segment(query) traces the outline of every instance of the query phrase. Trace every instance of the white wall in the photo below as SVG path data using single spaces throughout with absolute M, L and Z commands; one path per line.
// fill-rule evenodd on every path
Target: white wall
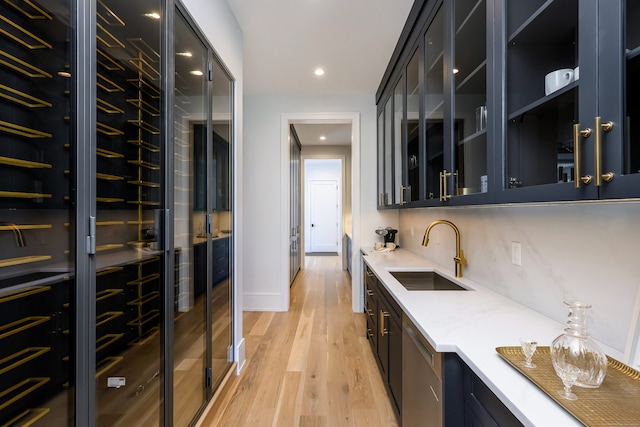
M 376 212 L 376 131 L 375 98 L 371 96 L 288 97 L 284 96 L 247 96 L 244 100 L 244 157 L 245 183 L 243 196 L 245 212 L 242 223 L 244 230 L 245 242 L 243 254 L 244 262 L 247 267 L 244 276 L 244 310 L 287 311 L 284 283 L 288 283 L 287 270 L 280 267 L 288 258 L 288 252 L 268 250 L 269 246 L 280 241 L 285 233 L 281 227 L 290 213 L 281 211 L 284 199 L 289 197 L 288 189 L 282 189 L 280 172 L 282 168 L 281 163 L 288 154 L 282 152 L 281 135 L 281 119 L 283 114 L 306 113 L 360 113 L 360 141 L 367 148 L 361 149 L 360 176 L 360 191 L 361 211 L 359 215 L 360 227 L 357 231 L 362 237 L 363 244 L 372 245 L 376 236 L 372 231 L 380 224 L 396 225 L 397 212 Z M 382 219 L 386 216 L 392 217 L 393 221 Z M 354 280 L 354 286 L 360 286 L 358 280 Z M 357 246 L 353 251 L 360 252 Z M 360 301 L 353 305 L 362 305 Z
M 638 253 L 640 241 L 640 202 L 576 203 L 453 208 L 409 209 L 400 212 L 400 226 L 398 236 L 403 247 L 452 270 L 455 248 L 454 235 L 450 228 L 440 225 L 434 228 L 431 233 L 439 232 L 440 245 L 436 245 L 437 236 L 431 234 L 428 248 L 421 245 L 426 227 L 435 219 L 449 219 L 459 227 L 468 265 L 463 267 L 463 275 L 560 322 L 566 322 L 567 309 L 562 301 L 576 299 L 592 305 L 590 330 L 594 338 L 626 354 L 630 354 L 639 307 L 637 303 L 640 287 L 640 273 Z M 511 244 L 514 240 L 522 245 L 522 267 L 511 264 Z
M 233 299 L 234 336 L 235 352 L 234 358 L 238 363 L 238 371 L 243 366 L 245 359 L 244 342 L 242 336 L 242 295 L 244 262 L 242 257 L 243 245 L 243 228 L 237 225 L 241 224 L 243 211 L 243 163 L 243 50 L 242 46 L 243 40 L 242 32 L 231 10 L 225 0 L 181 0 L 188 11 L 215 50 L 217 54 L 235 80 L 234 91 L 234 100 L 235 116 L 233 132 L 234 136 L 233 191 L 233 221 L 237 226 L 232 227 L 234 246 L 232 250 L 232 257 L 234 276 L 232 277 L 234 290 Z

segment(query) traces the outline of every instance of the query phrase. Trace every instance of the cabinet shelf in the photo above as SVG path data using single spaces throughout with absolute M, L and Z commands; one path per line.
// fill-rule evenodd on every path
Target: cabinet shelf
M 19 224 L 15 225 L 1 225 L 0 227 L 0 231 L 12 231 L 16 229 L 21 230 L 26 230 L 47 229 L 51 229 L 53 225 L 49 224 Z
M 106 226 L 123 225 L 126 223 L 123 221 L 115 220 L 117 221 L 100 221 L 96 222 L 96 226 Z
M 99 98 L 96 98 L 96 105 L 97 109 L 109 114 L 123 114 L 124 110 L 110 103 Z
M 486 129 L 479 131 L 472 134 L 458 142 L 458 145 L 461 145 L 469 143 L 481 137 L 486 135 L 487 131 Z
M 120 294 L 124 291 L 121 289 L 106 289 L 96 293 L 96 302 L 104 300 L 116 295 Z
M 44 323 L 50 320 L 50 316 L 29 316 L 13 322 L 0 326 L 0 339 L 2 339 Z
M 47 72 L 24 61 L 4 51 L 0 50 L 0 63 L 17 72 L 27 77 L 34 78 L 52 78 L 53 76 Z
M 51 103 L 33 96 L 26 93 L 2 84 L 0 84 L 0 97 L 4 98 L 17 104 L 31 108 L 48 107 L 52 107 Z
M 566 13 L 569 11 L 577 11 L 578 7 L 577 0 L 571 2 L 555 0 L 547 0 L 518 27 L 508 37 L 508 43 L 512 45 L 523 43 L 529 43 L 544 44 L 550 42 L 558 41 L 558 34 L 562 33 L 561 39 L 563 39 L 567 29 L 577 26 L 577 14 Z
M 145 265 L 150 263 L 157 262 L 161 259 L 160 258 L 159 256 L 154 256 L 140 260 L 132 261 L 127 264 L 130 265 L 137 265 L 135 266 Z
M 160 116 L 160 110 L 153 105 L 141 99 L 127 99 L 126 101 L 134 106 L 140 110 L 145 112 L 154 117 Z
M 114 319 L 123 315 L 124 315 L 124 312 L 120 311 L 109 311 L 101 314 L 96 317 L 96 327 L 103 325 Z
M 160 274 L 156 273 L 154 273 L 147 276 L 134 280 L 127 282 L 127 286 L 128 285 L 136 286 L 145 284 L 159 279 L 160 278 Z
M 124 92 L 124 88 L 121 87 L 111 80 L 99 73 L 96 73 L 97 78 L 96 85 L 107 93 Z
M 96 372 L 95 377 L 97 378 L 101 376 L 113 367 L 120 363 L 125 358 L 121 356 L 111 356 L 103 359 L 96 364 Z
M 0 267 L 6 267 L 36 262 L 48 260 L 52 258 L 51 256 L 47 255 L 41 255 L 37 256 L 28 256 L 18 257 L 14 258 L 0 259 Z M 2 299 L 0 299 L 0 302 L 2 302 Z
M 11 20 L 1 15 L 0 14 L 0 19 L 17 31 L 16 33 L 10 31 L 5 28 L 0 28 L 0 32 L 15 42 L 31 50 L 38 49 L 51 49 L 51 44 L 45 41 L 31 32 L 23 28 Z M 23 37 L 29 39 L 31 40 L 24 40 Z
M 0 164 L 11 166 L 26 168 L 33 169 L 46 169 L 53 168 L 51 164 L 36 162 L 8 157 L 0 156 Z
M 124 131 L 117 129 L 113 127 L 100 122 L 96 122 L 96 128 L 97 132 L 101 133 L 108 136 L 115 136 L 124 135 Z
M 144 201 L 134 200 L 132 201 L 127 201 L 127 203 L 132 204 L 134 204 L 144 206 L 159 206 L 160 204 L 160 202 L 154 201 Z
M 128 120 L 128 122 L 141 129 L 150 133 L 154 135 L 156 135 L 160 134 L 160 129 L 142 120 L 134 119 L 132 120 Z
M 128 181 L 128 184 L 153 188 L 158 188 L 160 187 L 160 183 L 141 181 Z
M 108 48 L 125 48 L 125 44 L 121 41 L 114 35 L 103 27 L 101 23 L 96 23 L 96 29 L 98 34 L 96 36 L 97 40 L 101 42 L 105 46 Z
M 158 81 L 161 73 L 153 67 L 148 61 L 143 58 L 132 58 L 127 61 L 133 66 L 133 68 L 137 70 L 152 81 Z
M 540 106 L 571 91 L 577 87 L 579 82 L 573 82 L 561 89 L 548 95 L 538 99 L 513 113 L 509 114 L 508 120 L 513 120 L 522 115 Z
M 50 408 L 29 408 L 15 417 L 10 420 L 5 424 L 1 427 L 19 426 L 28 427 L 35 424 L 39 420 L 50 412 Z
M 154 300 L 158 299 L 160 295 L 158 291 L 153 291 L 136 299 L 131 301 L 127 302 L 127 305 L 136 306 L 141 306 L 146 304 Z
M 638 56 L 640 55 L 640 46 L 631 50 L 626 53 L 626 59 L 627 61 L 633 59 Z
M 129 143 L 145 149 L 151 152 L 155 153 L 160 152 L 160 150 L 159 146 L 154 145 L 145 141 L 139 140 L 128 140 L 127 142 Z
M 137 78 L 135 79 L 127 79 L 127 81 L 133 85 L 139 90 L 148 95 L 154 99 L 160 99 L 160 90 L 154 85 L 141 78 Z
M 121 271 L 125 268 L 121 267 L 117 267 L 112 266 L 108 267 L 105 267 L 97 270 L 96 273 L 96 277 L 98 277 L 102 276 L 116 272 Z
M 40 138 L 51 138 L 54 136 L 52 134 L 33 129 L 27 127 L 4 121 L 0 121 L 0 130 L 5 132 L 33 139 Z
M 143 326 L 153 320 L 159 317 L 160 313 L 158 309 L 153 309 L 146 313 L 142 316 L 134 320 L 127 323 L 128 326 L 139 326 L 137 327 Z
M 100 245 L 96 246 L 96 252 L 100 252 L 109 250 L 118 249 L 124 247 L 124 244 L 114 243 L 112 244 L 108 244 Z M 65 250 L 63 254 L 68 255 L 70 254 L 70 250 Z
M 100 0 L 98 0 L 97 5 L 97 13 L 96 11 L 97 18 L 105 24 L 111 26 L 120 26 L 124 27 L 126 25 L 124 21 L 112 10 L 108 7 Z
M 124 180 L 124 177 L 102 173 L 96 173 L 96 178 L 101 180 L 112 181 L 119 181 Z
M 152 219 L 150 220 L 135 220 L 127 221 L 127 225 L 143 225 L 154 224 L 155 222 L 156 221 Z
M 117 334 L 106 334 L 96 340 L 96 353 L 104 349 L 114 343 L 120 339 L 125 335 L 121 333 Z
M 150 62 L 157 63 L 161 57 L 160 54 L 141 38 L 128 38 L 127 41 L 142 55 Z
M 118 158 L 124 158 L 123 154 L 108 150 L 101 148 L 96 148 L 96 151 L 97 155 L 103 157 L 111 159 Z
M 51 286 L 38 286 L 36 287 L 30 287 L 18 290 L 5 295 L 0 298 L 0 304 L 37 294 L 51 290 Z
M 0 392 L 0 411 L 31 393 L 45 384 L 50 381 L 50 377 L 34 377 L 32 378 L 28 378 Z
M 5 2 L 14 8 L 21 13 L 26 17 L 30 19 L 37 20 L 53 20 L 52 16 L 42 8 L 30 0 L 24 0 L 24 4 L 31 7 L 32 10 L 27 10 L 15 4 L 13 0 L 5 0 Z
M 15 192 L 11 191 L 0 191 L 0 198 L 13 198 L 30 199 L 51 198 L 52 196 L 51 194 L 43 193 Z
M 473 70 L 458 84 L 456 86 L 456 91 L 459 91 L 462 87 L 463 89 L 464 85 L 468 83 L 483 70 L 486 66 L 486 59 L 485 59 Z
M 120 198 L 106 197 L 96 197 L 96 201 L 100 203 L 113 203 L 124 202 L 124 199 Z
M 102 50 L 98 48 L 97 50 L 98 56 L 97 63 L 109 71 L 123 71 L 126 69 L 122 65 L 109 55 Z
M 24 349 L 10 355 L 0 360 L 0 375 L 10 371 L 50 351 L 52 349 L 49 347 L 29 347 Z

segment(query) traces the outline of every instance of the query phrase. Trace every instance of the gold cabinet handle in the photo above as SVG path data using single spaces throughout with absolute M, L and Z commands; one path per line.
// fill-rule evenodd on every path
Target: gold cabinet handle
M 574 124 L 573 127 L 574 156 L 574 184 L 575 188 L 580 188 L 582 183 L 589 185 L 593 178 L 589 175 L 581 176 L 582 157 L 581 146 L 582 138 L 586 138 L 590 136 L 592 131 L 589 127 L 583 130 L 580 129 L 580 124 Z
M 369 338 L 373 338 L 373 334 L 371 330 L 372 329 L 367 328 L 367 337 Z
M 447 170 L 443 170 L 440 174 L 440 201 L 445 201 L 449 200 L 452 196 L 448 194 L 447 193 L 447 178 L 451 176 L 451 173 L 446 171 Z
M 386 321 L 384 320 L 390 315 L 389 312 L 384 311 L 380 309 L 379 316 L 379 324 L 380 336 L 384 336 L 388 334 L 388 330 L 385 326 Z
M 367 315 L 372 317 L 374 314 L 372 310 L 367 308 L 366 310 L 367 314 Z
M 603 182 L 609 182 L 613 180 L 614 176 L 613 172 L 602 173 L 602 131 L 607 132 L 611 131 L 613 127 L 613 122 L 609 121 L 605 123 L 602 123 L 602 118 L 598 116 L 594 118 L 594 130 L 595 132 L 594 137 L 595 163 L 594 167 L 595 179 L 595 186 L 601 186 Z
M 408 190 L 409 192 L 409 196 L 408 200 L 411 200 L 411 187 L 410 185 L 408 186 L 401 186 L 400 189 L 400 205 L 404 205 L 408 203 L 404 196 L 406 191 Z
M 368 289 L 366 291 L 367 296 L 371 296 L 370 297 L 374 296 L 374 292 L 372 290 Z

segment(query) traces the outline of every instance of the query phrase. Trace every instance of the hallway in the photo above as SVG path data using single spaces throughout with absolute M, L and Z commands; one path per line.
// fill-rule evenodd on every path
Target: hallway
M 244 336 L 246 340 L 247 363 L 240 377 L 231 378 L 230 392 L 222 398 L 227 408 L 206 417 L 209 426 L 259 427 L 270 426 L 295 427 L 327 427 L 342 426 L 385 427 L 398 425 L 369 344 L 365 336 L 365 314 L 353 313 L 351 307 L 351 279 L 348 272 L 341 270 L 339 256 L 306 256 L 305 269 L 300 271 L 291 289 L 291 310 L 285 313 L 263 312 L 244 312 Z

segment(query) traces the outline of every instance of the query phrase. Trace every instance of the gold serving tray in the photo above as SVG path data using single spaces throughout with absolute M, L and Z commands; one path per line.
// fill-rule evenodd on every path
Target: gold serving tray
M 530 369 L 522 367 L 519 363 L 525 360 L 520 347 L 499 347 L 495 349 L 500 356 L 512 366 L 536 385 L 561 406 L 586 426 L 640 426 L 640 372 L 608 356 L 608 364 L 606 376 L 600 387 L 593 389 L 572 386 L 572 391 L 579 398 L 575 401 L 571 401 L 561 398 L 558 393 L 563 387 L 561 380 L 556 374 L 552 365 L 549 347 L 538 347 L 531 361 L 538 367 Z

